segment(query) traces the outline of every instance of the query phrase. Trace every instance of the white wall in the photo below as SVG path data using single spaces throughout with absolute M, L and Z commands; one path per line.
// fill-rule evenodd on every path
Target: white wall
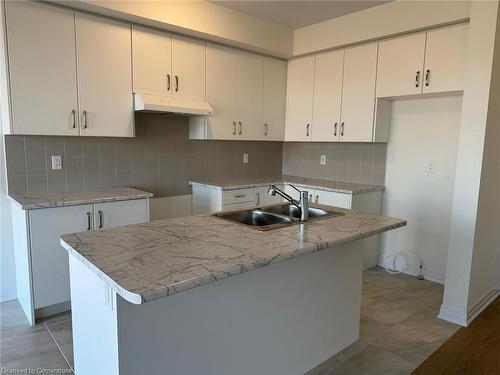
M 483 299 L 494 298 L 499 292 L 498 282 L 500 270 L 500 165 L 500 105 L 500 33 L 499 20 L 497 16 L 496 27 L 496 33 L 487 117 L 479 196 L 477 219 L 469 289 L 469 293 L 467 306 L 469 311 L 468 318 L 477 313 L 475 310 L 483 303 Z
M 292 56 L 293 40 L 293 30 L 282 25 L 258 18 L 206 1 L 186 1 L 180 0 L 158 1 L 143 0 L 127 1 L 90 1 L 50 0 L 52 2 L 101 14 L 132 22 L 167 30 L 255 51 L 281 57 L 288 57 Z
M 454 96 L 417 98 L 396 100 L 392 104 L 390 139 L 387 150 L 387 160 L 383 211 L 385 215 L 405 218 L 408 222 L 408 226 L 399 230 L 386 233 L 382 238 L 379 264 L 383 264 L 386 256 L 396 251 L 413 251 L 423 260 L 425 278 L 444 284 L 448 247 L 450 223 L 461 111 L 462 95 Z M 436 174 L 425 173 L 427 161 L 435 161 Z M 408 273 L 417 274 L 419 270 L 418 257 L 414 257 L 412 267 Z
M 177 217 L 190 216 L 192 212 L 192 195 L 191 194 L 187 195 L 183 195 L 167 197 L 155 198 L 150 199 L 150 221 L 159 220 L 168 218 Z
M 469 286 L 474 284 L 471 280 L 471 269 L 476 231 L 477 210 L 479 202 L 479 192 L 481 180 L 481 173 L 486 126 L 487 121 L 493 58 L 498 11 L 498 1 L 478 1 L 471 4 L 471 14 L 470 19 L 462 111 L 455 182 L 449 246 L 444 295 L 440 313 L 441 318 L 463 325 L 467 325 L 468 315 Z M 496 223 L 496 232 L 500 227 L 500 223 Z
M 293 55 L 297 56 L 323 50 L 337 48 L 347 45 L 381 38 L 461 21 L 468 19 L 470 10 L 470 1 L 405 1 L 397 0 L 385 4 L 294 30 L 294 40 Z

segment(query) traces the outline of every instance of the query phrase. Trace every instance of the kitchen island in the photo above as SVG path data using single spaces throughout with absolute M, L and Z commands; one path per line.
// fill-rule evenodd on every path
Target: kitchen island
M 259 231 L 208 215 L 169 219 L 96 231 L 64 235 L 60 242 L 70 255 L 70 268 L 75 369 L 76 375 L 153 374 L 302 374 L 357 340 L 359 332 L 363 242 L 365 238 L 406 225 L 404 220 L 347 210 L 335 209 L 344 215 L 266 231 Z

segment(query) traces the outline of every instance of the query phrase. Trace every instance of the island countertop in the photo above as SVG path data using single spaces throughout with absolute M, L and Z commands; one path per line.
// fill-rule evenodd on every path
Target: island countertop
M 329 248 L 333 246 L 364 238 L 406 225 L 406 220 L 335 208 L 346 215 L 323 219 L 263 232 L 209 215 L 192 216 L 162 220 L 94 231 L 62 235 L 61 240 L 62 246 L 101 278 L 122 297 L 132 303 L 140 304 L 164 297 L 275 263 Z M 311 205 L 315 207 L 326 207 L 319 205 Z

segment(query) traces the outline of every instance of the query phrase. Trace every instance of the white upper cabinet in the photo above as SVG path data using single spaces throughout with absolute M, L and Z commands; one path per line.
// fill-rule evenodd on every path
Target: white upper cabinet
M 206 78 L 205 71 L 205 43 L 187 38 L 176 36 L 172 38 L 172 95 L 179 98 L 195 100 L 205 100 L 205 82 Z
M 377 78 L 377 86 L 376 93 L 377 97 L 388 97 L 417 94 L 421 93 L 422 86 L 426 33 L 397 38 L 385 41 L 379 43 L 378 67 Z
M 263 132 L 264 140 L 283 141 L 284 137 L 285 125 L 286 97 L 286 84 L 287 65 L 286 61 L 265 57 L 264 62 L 263 102 Z
M 261 56 L 241 51 L 238 51 L 237 56 L 237 134 L 239 139 L 250 140 L 258 140 L 262 139 L 263 87 L 263 57 Z
M 206 51 L 206 99 L 214 109 L 214 114 L 206 117 L 207 125 L 206 133 L 205 137 L 209 139 L 236 139 L 236 103 L 237 81 L 237 55 L 234 49 L 212 44 L 207 44 Z
M 340 132 L 342 95 L 342 87 L 344 63 L 344 50 L 321 54 L 316 56 L 314 81 L 314 96 L 312 126 L 312 141 L 339 141 Z
M 468 24 L 462 24 L 418 34 L 388 40 L 379 43 L 378 69 L 376 97 L 392 97 L 425 93 L 451 92 L 463 90 L 463 83 L 468 30 Z
M 424 93 L 431 93 L 463 90 L 463 86 L 468 32 L 468 24 L 449 27 L 428 32 L 427 35 L 423 90 Z
M 314 78 L 315 56 L 306 57 L 292 60 L 288 62 L 287 83 L 286 112 L 285 141 L 309 141 L 311 138 L 312 112 L 314 84 Z
M 131 29 L 129 25 L 105 19 L 78 13 L 76 17 L 78 72 L 81 129 L 82 135 L 97 136 L 117 136 L 134 137 L 134 127 L 132 87 L 131 46 Z
M 164 33 L 152 30 L 144 29 L 134 26 L 132 32 L 133 73 L 133 89 L 134 93 L 138 93 L 156 95 L 171 95 L 172 89 L 172 75 L 171 71 L 172 57 L 172 37 Z
M 345 49 L 342 103 L 342 116 L 340 128 L 340 140 L 350 142 L 371 142 L 373 139 L 373 132 L 375 101 L 375 92 L 377 65 L 377 55 L 378 43 Z
M 5 1 L 9 68 L 10 75 L 12 118 L 11 132 L 15 134 L 56 135 L 78 135 L 77 86 L 74 23 L 73 12 L 39 3 L 23 1 Z
M 205 43 L 187 38 L 169 35 L 158 31 L 134 27 L 132 37 L 132 43 L 134 78 L 134 92 L 154 95 L 171 96 L 193 100 L 205 100 L 205 84 L 206 80 L 205 65 Z

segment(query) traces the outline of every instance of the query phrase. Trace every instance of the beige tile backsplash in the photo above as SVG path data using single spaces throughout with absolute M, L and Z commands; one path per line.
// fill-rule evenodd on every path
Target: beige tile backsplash
M 144 189 L 153 193 L 157 196 L 167 196 L 187 194 L 191 191 L 187 182 L 191 179 L 213 177 L 237 177 L 272 176 L 281 174 L 282 166 L 282 142 L 204 141 L 192 141 L 188 139 L 188 117 L 145 114 L 136 114 L 136 138 L 26 136 L 6 136 L 6 149 L 9 193 L 22 192 L 37 193 L 63 191 L 75 191 L 126 185 Z M 51 155 L 63 155 L 63 170 L 51 170 Z M 249 164 L 243 164 L 243 153 L 249 153 Z
M 386 155 L 387 145 L 383 143 L 324 143 L 288 142 L 283 144 L 283 174 L 348 182 L 382 185 L 384 184 L 385 175 Z M 326 155 L 326 165 L 320 165 L 320 155 Z
M 6 136 L 6 151 L 9 191 L 15 193 L 25 192 L 34 193 L 65 191 L 75 191 L 116 186 L 132 186 L 152 192 L 156 197 L 189 194 L 190 190 L 188 183 L 190 179 L 272 176 L 286 174 L 343 181 L 384 184 L 386 144 L 356 144 L 260 142 L 256 141 L 196 141 L 188 139 L 188 121 L 187 117 L 149 114 L 136 114 L 136 138 L 25 136 Z M 63 155 L 63 170 L 51 170 L 51 155 Z M 327 166 L 320 166 L 319 159 L 321 154 L 327 155 Z M 243 164 L 243 153 L 249 153 L 249 164 Z

